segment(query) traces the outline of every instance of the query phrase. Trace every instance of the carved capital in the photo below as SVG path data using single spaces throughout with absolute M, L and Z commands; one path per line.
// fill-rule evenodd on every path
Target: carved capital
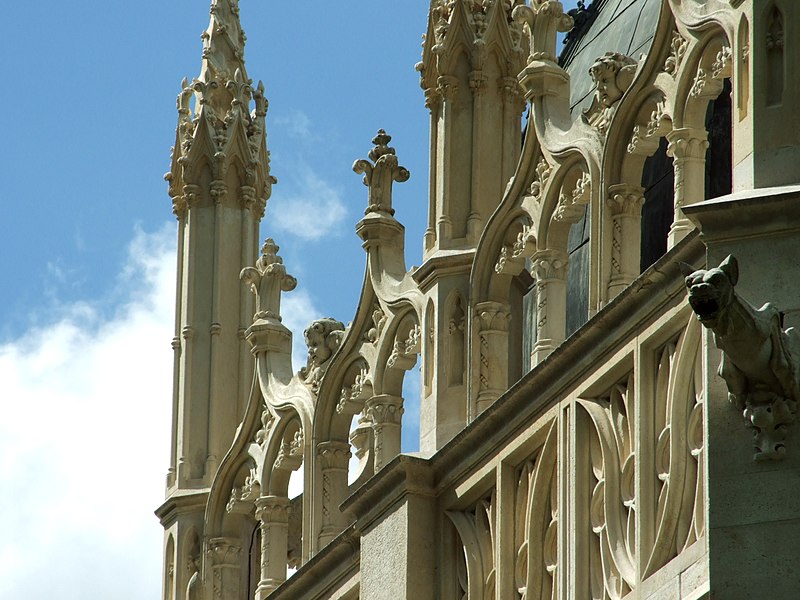
M 400 425 L 403 412 L 403 398 L 386 394 L 373 396 L 373 397 L 366 401 L 365 413 L 374 425 L 378 426 L 387 425 Z
M 628 184 L 617 184 L 609 187 L 606 203 L 610 211 L 612 218 L 620 216 L 626 216 L 635 217 L 641 215 L 641 209 L 645 200 L 644 195 L 644 187 Z
M 469 85 L 471 90 L 474 95 L 480 95 L 483 91 L 488 80 L 488 77 L 480 70 L 475 70 L 469 73 Z
M 354 172 L 364 175 L 363 182 L 369 188 L 368 199 L 368 206 L 364 214 L 377 213 L 393 217 L 395 211 L 392 207 L 392 182 L 406 182 L 409 178 L 411 173 L 404 167 L 400 166 L 394 149 L 388 145 L 392 138 L 381 128 L 373 140 L 374 146 L 368 155 L 370 160 L 361 159 L 356 161 L 353 166 Z
M 538 251 L 534 254 L 532 259 L 531 274 L 538 282 L 545 282 L 551 280 L 565 281 L 566 277 L 568 258 L 566 254 L 560 251 L 550 249 Z
M 347 470 L 350 457 L 351 457 L 350 446 L 349 442 L 334 441 L 318 443 L 317 450 L 323 470 Z
M 266 524 L 284 524 L 288 523 L 288 515 L 290 502 L 288 498 L 276 496 L 263 496 L 256 499 L 255 503 L 256 509 L 255 513 L 256 519 Z
M 709 145 L 706 132 L 702 130 L 689 128 L 674 129 L 674 130 L 667 134 L 668 145 L 667 154 L 677 160 L 704 160 L 706 151 Z
M 451 102 L 456 100 L 459 85 L 458 80 L 455 76 L 447 75 L 440 75 L 437 80 L 437 94 L 446 102 Z
M 208 544 L 207 555 L 211 563 L 212 567 L 238 567 L 242 550 L 237 539 L 220 537 L 211 539 Z
M 508 305 L 499 302 L 489 301 L 476 304 L 475 312 L 481 332 L 499 331 L 504 332 L 508 331 L 511 314 Z
M 256 191 L 254 187 L 250 186 L 241 186 L 240 190 L 241 198 L 241 209 L 253 211 L 256 206 Z

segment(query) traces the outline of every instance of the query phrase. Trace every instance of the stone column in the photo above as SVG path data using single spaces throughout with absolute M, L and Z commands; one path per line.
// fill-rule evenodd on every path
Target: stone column
M 479 414 L 492 404 L 508 386 L 508 329 L 511 316 L 509 306 L 504 303 L 487 301 L 476 304 L 476 323 L 479 329 L 479 390 L 477 400 L 477 413 Z
M 282 583 L 287 579 L 288 530 L 288 516 L 289 502 L 288 498 L 276 496 L 261 496 L 256 501 L 256 517 L 260 522 L 261 544 L 261 577 L 255 595 L 255 600 L 263 600 Z
M 317 447 L 318 455 L 320 460 L 322 476 L 322 526 L 319 538 L 319 547 L 322 548 L 335 538 L 345 525 L 339 506 L 347 495 L 348 465 L 351 454 L 349 443 L 340 441 L 321 442 Z
M 374 467 L 375 473 L 401 452 L 401 420 L 403 412 L 403 397 L 384 394 L 374 396 L 366 401 L 365 412 L 372 422 L 374 438 Z
M 644 189 L 640 186 L 628 184 L 611 185 L 606 203 L 609 209 L 612 222 L 611 269 L 608 287 L 608 299 L 610 300 L 626 287 L 639 275 L 641 260 L 641 211 L 644 201 Z
M 533 255 L 531 273 L 536 283 L 537 299 L 536 316 L 537 340 L 532 352 L 531 361 L 532 366 L 537 365 L 565 339 L 566 327 L 566 279 L 568 258 L 565 252 L 554 250 L 542 250 Z
M 210 562 L 212 580 L 213 598 L 217 600 L 239 600 L 241 596 L 240 592 L 241 562 L 242 549 L 239 540 L 234 538 L 215 538 L 210 540 L 207 551 Z
M 685 205 L 703 201 L 705 197 L 705 157 L 708 146 L 707 133 L 702 129 L 682 128 L 674 130 L 667 134 L 668 145 L 667 154 L 674 159 L 674 218 L 668 237 L 668 248 L 672 248 L 690 232 L 694 229 L 693 225 L 685 216 L 682 209 Z

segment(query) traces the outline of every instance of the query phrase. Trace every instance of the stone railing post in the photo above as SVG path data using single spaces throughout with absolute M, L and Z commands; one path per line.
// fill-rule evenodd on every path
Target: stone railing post
M 374 435 L 374 468 L 376 472 L 401 452 L 401 420 L 403 412 L 403 397 L 384 394 L 374 396 L 366 401 L 365 412 L 371 421 Z
M 255 600 L 263 600 L 282 583 L 287 579 L 288 532 L 288 516 L 289 502 L 288 498 L 276 496 L 264 496 L 256 499 L 256 510 L 255 514 L 260 523 L 261 543 L 261 575 L 255 596 Z
M 322 476 L 322 525 L 319 537 L 319 547 L 322 548 L 335 538 L 344 527 L 343 518 L 339 506 L 347 495 L 348 487 L 348 470 L 349 460 L 351 456 L 349 443 L 340 441 L 321 442 L 317 447 L 318 455 L 320 460 Z
M 507 304 L 491 301 L 487 301 L 476 304 L 476 323 L 479 329 L 479 389 L 476 408 L 478 415 L 492 404 L 508 386 L 508 331 L 511 314 Z
M 240 596 L 241 556 L 242 550 L 238 539 L 228 538 L 214 538 L 209 541 L 207 553 L 210 561 L 212 579 L 213 599 L 218 600 L 238 600 Z
M 608 299 L 613 298 L 628 285 L 639 275 L 641 260 L 641 212 L 644 201 L 644 189 L 640 186 L 628 184 L 620 184 L 610 186 L 606 204 L 609 209 L 612 223 L 611 271 L 608 287 Z
M 667 154 L 674 159 L 674 219 L 668 237 L 668 248 L 673 247 L 690 232 L 695 228 L 685 216 L 682 209 L 683 206 L 703 201 L 705 197 L 705 155 L 709 144 L 706 132 L 700 129 L 682 128 L 674 130 L 667 134 L 668 145 Z

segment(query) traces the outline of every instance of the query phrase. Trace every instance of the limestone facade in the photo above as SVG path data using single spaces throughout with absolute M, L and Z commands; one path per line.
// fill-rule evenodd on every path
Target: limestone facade
M 800 595 L 800 438 L 795 420 L 800 391 L 800 344 L 792 328 L 800 323 L 800 7 L 792 0 L 599 0 L 566 13 L 558 0 L 431 0 L 419 71 L 431 122 L 430 197 L 422 266 L 406 267 L 404 226 L 394 217 L 392 190 L 411 176 L 382 129 L 353 168 L 367 186 L 364 216 L 355 226 L 366 253 L 365 281 L 352 322 L 317 320 L 305 330 L 309 363 L 295 373 L 291 361 L 293 337 L 281 321 L 280 299 L 297 285 L 270 238 L 258 252 L 257 230 L 272 185 L 266 141 L 264 88 L 247 78 L 238 0 L 213 0 L 200 77 L 182 87 L 169 188 L 179 225 L 173 440 L 165 503 L 156 511 L 165 528 L 164 600 L 340 599 L 791 599 Z M 420 450 L 416 455 L 400 454 L 404 376 L 421 363 Z M 290 500 L 288 478 L 302 466 L 304 493 Z M 632 31 L 624 30 L 624 12 L 640 15 Z M 557 58 L 557 32 L 569 32 L 565 49 Z M 359 473 L 347 474 L 351 455 L 359 459 Z

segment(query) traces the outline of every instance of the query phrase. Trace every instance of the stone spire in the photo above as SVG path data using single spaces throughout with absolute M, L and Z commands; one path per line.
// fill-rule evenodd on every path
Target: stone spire
M 240 26 L 238 0 L 212 0 L 209 28 L 203 34 L 202 66 L 199 77 L 191 82 L 185 78 L 177 101 L 178 123 L 170 170 L 166 177 L 178 226 L 178 252 L 176 318 L 172 345 L 174 350 L 172 440 L 170 465 L 167 478 L 167 500 L 157 512 L 166 530 L 166 565 L 189 565 L 193 536 L 203 539 L 203 514 L 208 492 L 219 464 L 231 444 L 236 427 L 240 423 L 253 381 L 253 359 L 244 333 L 254 320 L 254 296 L 238 281 L 241 270 L 255 263 L 258 253 L 259 225 L 275 179 L 270 175 L 265 123 L 267 108 L 263 83 L 254 88 L 244 65 L 244 35 Z M 175 567 L 165 598 L 182 598 L 189 584 L 189 572 Z
M 211 18 L 209 26 L 202 36 L 204 46 L 203 51 L 203 65 L 200 78 L 203 82 L 221 78 L 229 79 L 238 67 L 246 77 L 244 58 L 244 49 L 246 38 L 240 22 L 238 0 L 212 0 L 210 11 Z

